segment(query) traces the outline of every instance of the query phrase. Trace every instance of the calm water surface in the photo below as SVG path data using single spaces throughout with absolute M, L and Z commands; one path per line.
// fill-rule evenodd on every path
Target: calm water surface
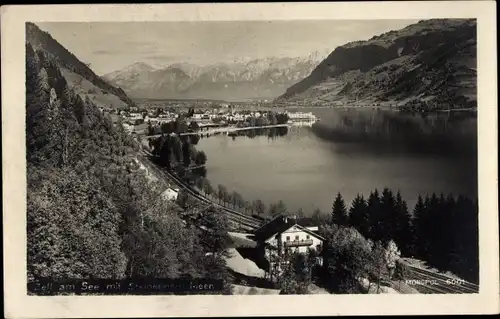
M 207 167 L 207 177 L 214 186 L 223 184 L 231 191 L 236 190 L 247 200 L 262 199 L 267 205 L 283 200 L 290 211 L 295 211 L 301 208 L 309 215 L 316 208 L 329 213 L 335 193 L 341 192 L 348 204 L 359 192 L 367 197 L 371 190 L 388 187 L 394 191 L 399 190 L 411 209 L 419 193 L 423 195 L 433 192 L 477 197 L 477 167 L 475 151 L 476 137 L 476 120 L 468 118 L 451 119 L 443 116 L 432 118 L 367 111 L 341 111 L 329 109 L 310 109 L 322 120 L 311 127 L 291 127 L 285 136 L 271 138 L 265 135 L 251 138 L 245 136 L 231 137 L 220 135 L 201 139 L 196 147 L 206 152 L 208 158 Z

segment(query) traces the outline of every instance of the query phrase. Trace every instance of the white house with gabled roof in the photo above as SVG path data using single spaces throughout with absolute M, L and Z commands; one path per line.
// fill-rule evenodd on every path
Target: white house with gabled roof
M 266 240 L 266 244 L 273 247 L 278 249 L 282 252 L 291 252 L 306 253 L 310 249 L 314 249 L 320 252 L 324 239 L 324 238 L 306 227 L 296 224 L 291 226 L 285 230 L 275 234 Z
M 291 252 L 306 253 L 310 249 L 314 249 L 320 251 L 325 239 L 317 233 L 318 229 L 318 226 L 307 227 L 299 225 L 294 217 L 278 216 L 255 231 L 254 238 L 261 246 L 267 247 L 267 249 L 274 250 L 280 254 L 287 252 Z
M 280 265 L 284 262 L 288 263 L 282 258 L 293 253 L 305 254 L 310 250 L 317 252 L 316 263 L 322 264 L 320 255 L 325 239 L 317 233 L 318 226 L 307 227 L 297 224 L 296 217 L 278 216 L 255 231 L 253 238 L 257 243 L 257 247 L 261 248 L 266 260 L 269 262 L 269 272 L 273 269 L 282 269 Z

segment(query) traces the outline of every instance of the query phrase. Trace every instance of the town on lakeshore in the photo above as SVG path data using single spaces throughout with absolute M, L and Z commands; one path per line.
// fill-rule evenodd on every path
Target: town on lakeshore
M 41 287 L 40 283 L 103 280 L 128 283 L 140 288 L 140 294 L 298 295 L 303 294 L 473 294 L 479 293 L 479 247 L 477 154 L 476 23 L 474 19 L 431 19 L 427 20 L 313 21 L 198 23 L 131 22 L 70 24 L 62 22 L 26 23 L 27 276 L 29 287 Z M 194 285 L 163 285 L 155 279 L 202 283 Z M 134 295 L 132 290 L 109 289 L 114 293 Z M 99 294 L 98 288 L 79 292 L 84 295 Z M 244 27 L 248 35 L 243 42 L 238 30 Z M 284 32 L 283 25 L 302 32 Z M 163 292 L 150 287 L 168 287 Z
M 100 107 L 101 111 L 108 113 L 114 118 L 115 122 L 120 119 L 125 130 L 130 133 L 137 134 L 148 134 L 148 127 L 161 127 L 162 124 L 176 121 L 177 119 L 185 117 L 189 129 L 195 122 L 198 128 L 221 127 L 251 128 L 281 126 L 285 124 L 304 123 L 308 123 L 312 124 L 319 120 L 312 112 L 290 112 L 285 110 L 281 112 L 277 112 L 270 109 L 247 109 L 239 107 L 237 108 L 227 104 L 218 105 L 197 109 L 189 104 L 183 108 L 177 104 L 175 106 L 165 107 L 152 107 L 146 108 L 132 107 L 126 110 L 115 110 L 110 108 Z M 185 116 L 189 114 L 189 118 Z

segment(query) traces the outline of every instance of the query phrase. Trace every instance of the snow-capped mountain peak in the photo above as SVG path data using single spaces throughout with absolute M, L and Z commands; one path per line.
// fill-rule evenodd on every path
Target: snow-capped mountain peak
M 266 98 L 273 98 L 283 93 L 285 88 L 294 84 L 307 76 L 326 55 L 319 52 L 314 52 L 310 55 L 299 57 L 276 57 L 254 58 L 242 57 L 229 62 L 220 62 L 205 66 L 201 66 L 190 63 L 182 62 L 174 63 L 160 69 L 156 69 L 146 63 L 138 62 L 119 70 L 103 76 L 106 80 L 121 87 L 132 96 L 147 97 L 177 98 L 181 96 L 188 98 L 199 98 L 228 99 L 221 95 L 234 94 L 236 99 L 255 98 L 255 94 L 262 95 Z M 233 90 L 221 90 L 227 86 Z

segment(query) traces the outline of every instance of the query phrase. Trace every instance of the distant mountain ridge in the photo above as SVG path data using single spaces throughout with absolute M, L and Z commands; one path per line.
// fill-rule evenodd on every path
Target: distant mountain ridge
M 409 104 L 427 101 L 436 107 L 474 107 L 476 103 L 476 23 L 474 19 L 434 19 L 424 20 L 396 31 L 391 31 L 364 41 L 352 42 L 337 48 L 312 71 L 310 75 L 287 89 L 285 94 L 279 97 L 276 101 L 313 104 L 319 104 L 339 102 L 344 104 L 364 102 L 369 103 L 392 103 Z
M 197 98 L 231 100 L 238 100 L 252 98 L 272 99 L 285 92 L 286 88 L 307 76 L 325 55 L 320 52 L 314 52 L 310 55 L 305 57 L 273 57 L 228 63 L 218 63 L 206 66 L 200 66 L 190 63 L 175 63 L 163 68 L 157 69 L 142 62 L 135 63 L 121 70 L 115 71 L 102 76 L 108 82 L 119 87 L 132 96 L 140 98 Z
M 89 66 L 78 59 L 75 55 L 70 52 L 48 33 L 43 31 L 33 23 L 27 21 L 26 26 L 26 42 L 31 45 L 37 54 L 43 54 L 46 60 L 53 61 L 61 70 L 68 82 L 74 86 L 77 92 L 82 93 L 82 88 L 94 98 L 101 99 L 101 105 L 116 107 L 124 107 L 134 105 L 134 103 L 122 89 L 118 88 L 107 82 L 93 72 Z

